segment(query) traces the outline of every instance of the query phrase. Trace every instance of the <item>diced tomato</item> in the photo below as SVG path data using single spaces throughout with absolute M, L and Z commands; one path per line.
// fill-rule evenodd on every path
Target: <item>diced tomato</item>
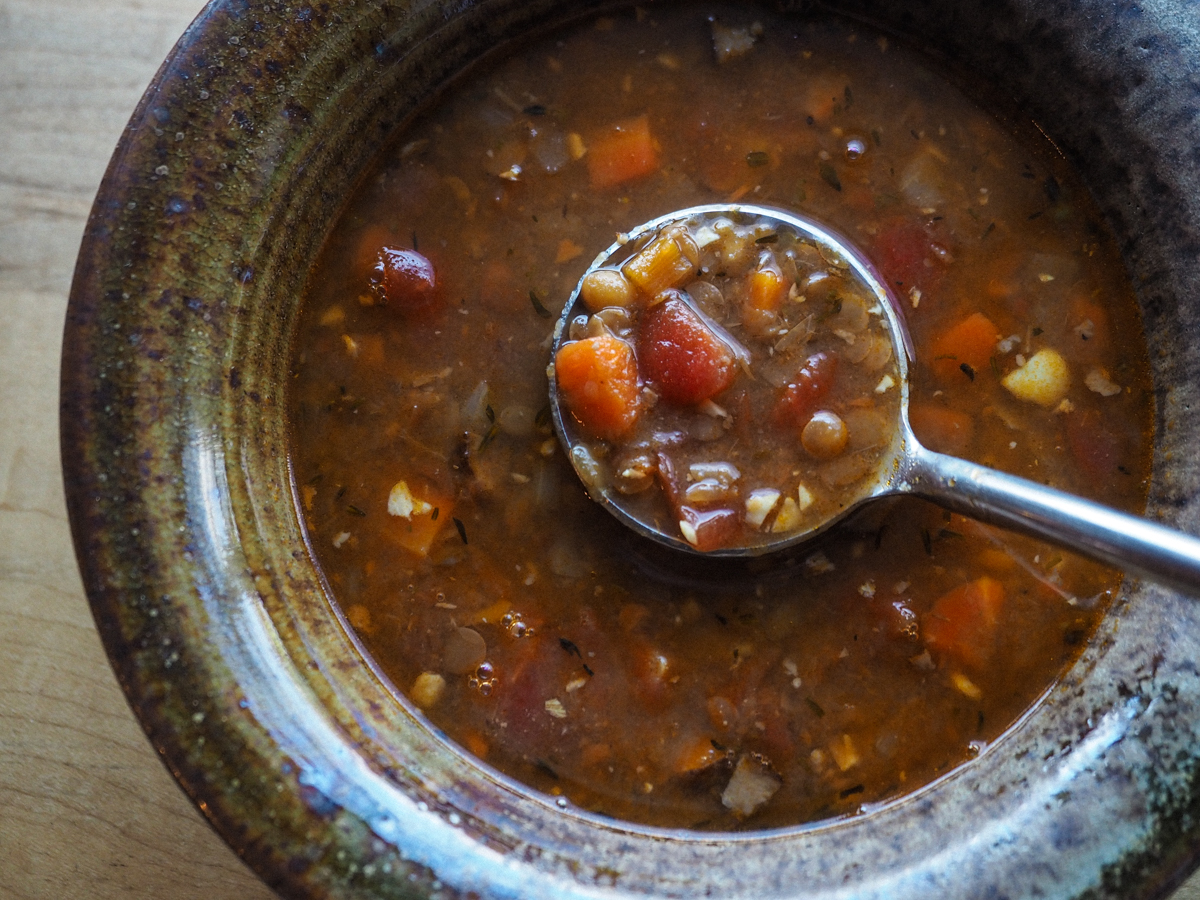
M 630 430 L 637 420 L 639 412 L 638 395 L 639 387 L 638 370 L 632 348 L 625 342 L 611 335 L 605 334 L 566 344 L 560 348 L 554 360 L 557 384 L 568 409 L 584 429 L 602 439 L 615 440 Z
M 1120 441 L 1113 429 L 1106 425 L 1097 411 L 1091 409 L 1081 412 L 1073 412 L 1067 416 L 1066 429 L 1068 445 L 1074 457 L 1091 481 L 1101 481 L 1117 474 L 1121 458 Z
M 731 506 L 724 505 L 702 509 L 687 505 L 684 501 L 685 483 L 675 469 L 673 462 L 667 453 L 659 452 L 657 456 L 656 478 L 688 543 L 705 553 L 726 546 L 736 537 L 741 527 L 742 517 L 739 511 Z
M 929 294 L 937 289 L 945 269 L 934 250 L 934 245 L 941 243 L 931 228 L 909 218 L 896 218 L 880 227 L 874 242 L 874 259 L 886 283 L 902 297 L 908 297 L 914 287 L 922 292 L 922 302 L 928 306 Z
M 997 343 L 1001 338 L 1001 334 L 991 319 L 978 311 L 936 336 L 931 345 L 931 364 L 938 377 L 944 380 L 974 380 L 977 373 L 986 372 Z
M 433 265 L 426 257 L 414 250 L 400 249 L 385 246 L 380 248 L 369 276 L 369 284 L 377 302 L 407 313 L 421 312 L 433 306 L 438 296 L 437 281 Z
M 679 296 L 680 291 L 664 291 L 665 300 L 650 308 L 641 318 L 638 342 L 638 359 L 643 373 L 664 400 L 681 405 L 697 404 L 722 392 L 733 382 L 737 371 L 734 357 L 729 348 Z
M 994 578 L 984 576 L 956 588 L 939 598 L 929 613 L 922 618 L 921 626 L 926 645 L 933 652 L 975 669 L 982 669 L 989 662 L 993 652 L 1000 610 L 1005 600 L 1004 586 Z
M 645 115 L 616 123 L 605 133 L 592 141 L 587 157 L 588 170 L 592 188 L 608 188 L 652 173 L 658 169 L 658 148 L 650 130 L 648 119 Z
M 679 510 L 680 523 L 685 523 L 691 534 L 684 533 L 691 545 L 703 552 L 715 550 L 729 545 L 739 532 L 741 525 L 741 516 L 737 510 L 729 508 L 713 508 L 701 510 L 688 506 L 681 506 Z
M 496 664 L 496 682 L 492 694 L 496 708 L 496 720 L 503 725 L 493 734 L 496 742 L 529 758 L 542 754 L 552 746 L 557 720 L 546 712 L 546 699 L 559 697 L 565 668 L 563 659 L 551 642 L 540 636 L 520 639 L 520 644 L 507 659 Z
M 809 357 L 791 382 L 786 385 L 782 396 L 776 404 L 773 416 L 777 424 L 801 428 L 805 426 L 835 383 L 837 368 L 837 356 L 831 353 L 819 352 Z

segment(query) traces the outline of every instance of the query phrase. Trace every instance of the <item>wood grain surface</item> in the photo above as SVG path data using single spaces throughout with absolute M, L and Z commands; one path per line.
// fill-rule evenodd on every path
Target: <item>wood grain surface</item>
M 143 899 L 266 900 L 273 896 L 213 832 L 175 784 L 138 727 L 105 659 L 81 586 L 69 535 L 59 465 L 57 398 L 60 340 L 73 265 L 90 205 L 122 128 L 163 57 L 203 4 L 198 0 L 0 0 L 0 754 L 0 899 Z M 1200 900 L 1200 879 L 1192 879 L 1174 900 Z
M 265 900 L 274 896 L 218 837 L 180 791 L 139 728 L 108 665 L 82 591 L 68 530 L 59 465 L 57 398 L 61 334 L 74 262 L 93 197 L 124 125 L 161 61 L 201 7 L 201 0 L 0 0 L 0 754 L 0 899 L 144 898 Z

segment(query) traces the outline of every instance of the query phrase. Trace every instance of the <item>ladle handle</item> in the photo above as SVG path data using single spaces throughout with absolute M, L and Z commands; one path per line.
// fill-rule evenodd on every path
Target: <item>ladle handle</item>
M 915 445 L 905 479 L 907 491 L 930 500 L 943 507 L 975 519 L 1020 531 L 1193 595 L 1200 596 L 1200 540 L 1189 535 L 1031 481 Z

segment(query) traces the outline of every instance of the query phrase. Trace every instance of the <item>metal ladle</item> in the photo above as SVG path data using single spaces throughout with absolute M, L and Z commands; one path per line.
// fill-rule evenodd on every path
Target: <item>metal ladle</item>
M 777 536 L 765 535 L 762 543 L 747 547 L 727 547 L 703 553 L 678 536 L 664 531 L 634 514 L 623 496 L 611 488 L 589 486 L 589 496 L 635 532 L 662 545 L 693 554 L 729 558 L 756 556 L 797 546 L 816 537 L 869 502 L 889 496 L 915 495 L 974 519 L 1022 532 L 1176 589 L 1200 595 L 1200 539 L 1035 482 L 925 448 L 915 437 L 909 419 L 909 362 L 913 348 L 899 306 L 870 264 L 850 246 L 824 227 L 791 213 L 764 207 L 730 204 L 694 207 L 659 217 L 624 235 L 595 259 L 568 300 L 554 333 L 551 360 L 569 335 L 570 323 L 581 311 L 581 288 L 588 273 L 626 259 L 669 225 L 703 216 L 725 216 L 735 220 L 769 220 L 791 229 L 824 251 L 841 258 L 874 293 L 886 320 L 898 374 L 898 421 L 890 447 L 881 456 L 874 475 L 841 509 L 804 529 Z M 549 369 L 551 410 L 557 435 L 586 487 L 590 480 L 580 469 L 580 454 L 573 453 L 580 436 L 562 407 L 552 364 Z

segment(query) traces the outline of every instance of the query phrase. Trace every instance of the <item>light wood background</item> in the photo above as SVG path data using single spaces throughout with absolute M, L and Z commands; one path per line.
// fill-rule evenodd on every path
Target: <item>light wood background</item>
M 120 132 L 161 60 L 203 4 L 200 0 L 0 0 L 0 900 L 143 900 L 268 900 L 273 896 L 209 828 L 172 780 L 139 729 L 107 664 L 82 591 L 69 536 L 59 466 L 57 395 L 60 340 L 73 265 L 90 205 Z M 1200 878 L 1181 888 L 1174 900 L 1200 900 Z
M 0 898 L 7 900 L 143 900 L 269 900 L 273 895 L 217 836 L 180 791 L 136 724 L 105 658 L 81 586 L 69 535 L 59 468 L 57 402 L 60 341 L 72 271 L 91 203 L 122 129 L 157 67 L 200 8 L 203 0 L 0 0 Z

